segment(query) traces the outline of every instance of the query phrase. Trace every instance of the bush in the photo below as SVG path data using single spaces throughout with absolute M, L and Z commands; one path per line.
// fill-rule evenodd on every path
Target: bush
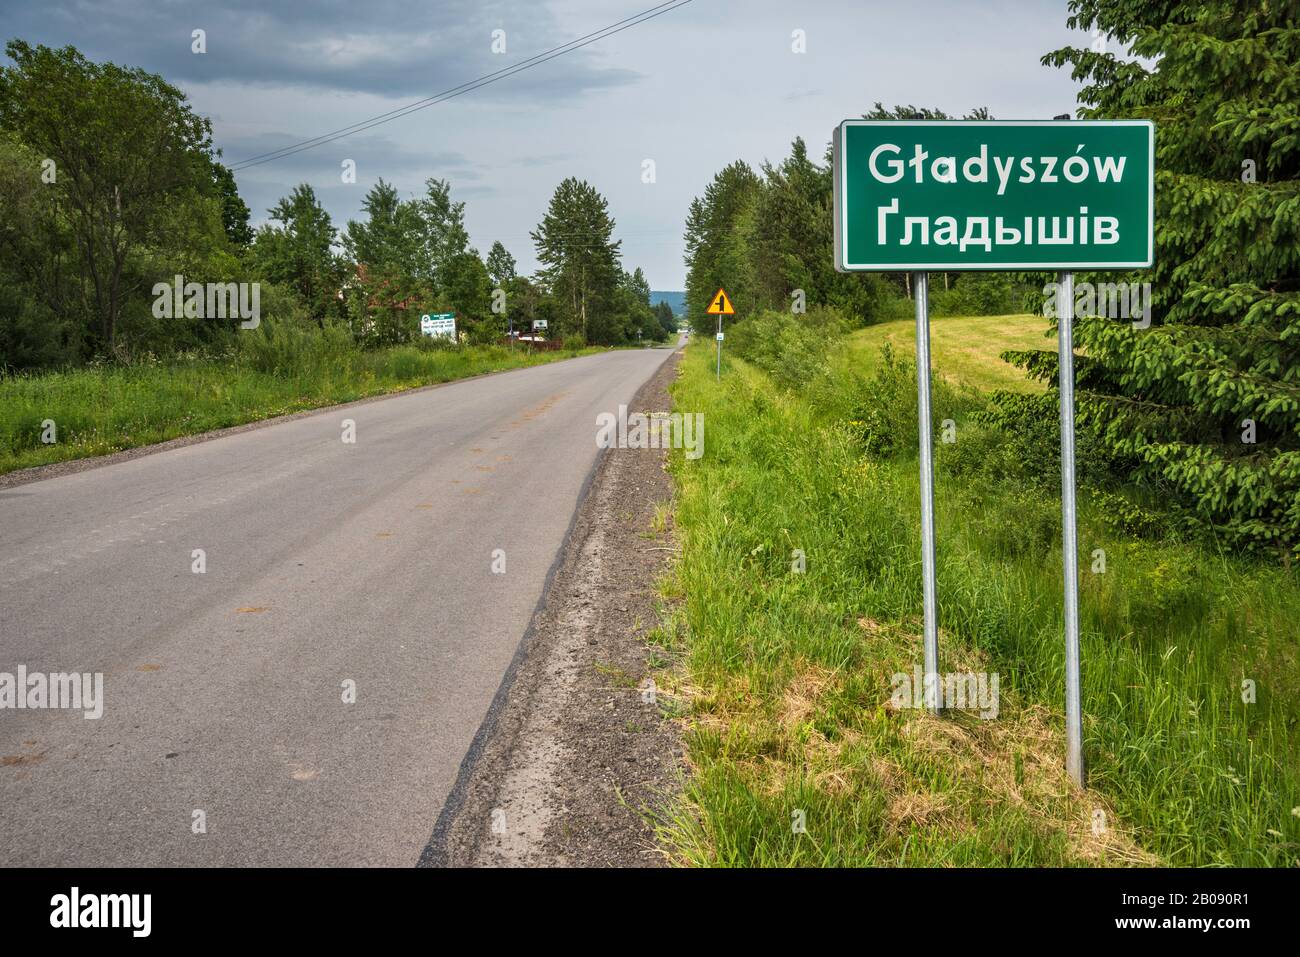
M 929 313 L 931 317 L 985 315 L 1002 315 L 1039 311 L 1043 298 L 1041 291 L 1042 284 L 1035 275 L 992 272 L 949 273 L 949 287 L 944 289 L 943 273 L 931 273 L 929 285 Z M 878 321 L 912 319 L 915 313 L 915 300 L 902 296 L 892 295 L 882 300 L 877 311 Z
M 930 292 L 931 315 L 938 316 L 969 315 L 1003 315 L 1017 312 L 1022 297 L 1015 296 L 1010 276 L 1004 273 L 986 272 L 968 272 L 959 274 L 954 284 L 948 289 L 936 289 L 932 280 Z
M 881 358 L 871 378 L 855 382 L 853 388 L 855 397 L 849 413 L 848 424 L 866 454 L 889 458 L 917 448 L 918 399 L 916 389 L 915 363 L 896 355 L 887 343 L 881 350 Z
M 829 307 L 816 307 L 804 315 L 773 311 L 764 311 L 735 324 L 728 335 L 735 351 L 739 356 L 764 370 L 782 387 L 796 391 L 804 389 L 827 371 L 827 360 L 831 346 L 849 331 L 850 325 L 837 310 Z
M 296 317 L 281 318 L 264 318 L 256 330 L 245 330 L 237 340 L 239 361 L 253 370 L 282 378 L 318 376 L 328 370 L 347 370 L 358 353 L 349 330 L 341 324 L 329 323 L 322 325 Z
M 869 378 L 858 377 L 851 387 L 852 399 L 842 411 L 837 406 L 833 411 L 845 419 L 866 453 L 884 458 L 909 457 L 916 454 L 918 447 L 918 406 L 916 366 L 912 360 L 897 356 L 890 344 L 881 348 L 880 359 Z M 979 402 L 972 394 L 955 390 L 943 379 L 931 378 L 931 425 L 937 448 L 950 449 L 956 447 L 940 443 L 942 420 L 964 418 Z

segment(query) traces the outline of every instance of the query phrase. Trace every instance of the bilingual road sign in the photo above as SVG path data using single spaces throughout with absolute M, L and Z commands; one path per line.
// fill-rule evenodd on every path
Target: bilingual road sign
M 1128 269 L 1153 265 L 1154 127 L 1150 121 L 883 121 L 845 120 L 832 136 L 836 267 L 839 271 L 906 271 Z
M 706 311 L 709 315 L 734 315 L 734 310 L 724 290 L 720 288 Z
M 834 266 L 840 271 L 911 271 L 916 315 L 924 661 L 927 707 L 938 714 L 938 632 L 930 388 L 929 271 L 1059 269 L 1058 362 L 1061 438 L 1065 669 L 1066 769 L 1075 785 L 1084 786 L 1082 735 L 1075 479 L 1073 328 L 1074 270 L 1150 268 L 1154 259 L 1154 125 L 1147 121 L 883 121 L 846 120 L 833 135 Z

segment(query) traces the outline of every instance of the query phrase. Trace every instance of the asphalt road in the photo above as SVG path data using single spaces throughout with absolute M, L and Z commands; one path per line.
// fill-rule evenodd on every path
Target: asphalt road
M 596 458 L 596 416 L 628 401 L 671 351 L 618 351 L 475 379 L 324 413 L 0 492 L 0 672 L 103 672 L 103 716 L 96 721 L 70 710 L 0 710 L 0 864 L 15 865 L 414 865 L 456 779 L 459 766 L 520 644 Z M 343 443 L 343 419 L 355 420 L 356 444 Z M 193 550 L 205 550 L 206 572 L 193 572 Z M 492 572 L 495 549 L 504 551 L 505 574 Z M 355 682 L 356 703 L 343 702 L 346 682 Z M 207 833 L 195 833 L 198 810 Z

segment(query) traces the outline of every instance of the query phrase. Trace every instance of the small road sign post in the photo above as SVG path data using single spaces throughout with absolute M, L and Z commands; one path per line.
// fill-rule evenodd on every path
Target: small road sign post
M 722 326 L 722 316 L 727 315 L 734 315 L 734 309 L 724 290 L 720 288 L 716 294 L 707 310 L 707 314 L 712 314 L 718 316 L 718 322 L 716 335 L 717 353 L 717 380 L 720 382 L 721 354 L 724 337 Z
M 1149 268 L 1154 260 L 1154 125 L 1148 121 L 1060 121 L 844 121 L 833 133 L 834 246 L 837 271 L 912 271 L 916 313 L 924 626 L 925 705 L 936 714 L 942 708 L 939 691 L 930 386 L 928 270 L 1056 270 L 1062 469 L 1062 527 L 1066 688 L 1066 771 L 1077 786 L 1084 787 L 1078 620 L 1078 567 L 1075 486 L 1073 335 L 1075 269 L 1103 270 Z

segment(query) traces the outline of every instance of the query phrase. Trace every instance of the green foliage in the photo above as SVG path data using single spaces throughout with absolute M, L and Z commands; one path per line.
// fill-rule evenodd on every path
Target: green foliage
M 765 312 L 778 315 L 798 304 L 809 310 L 818 305 L 833 307 L 859 325 L 872 318 L 884 288 L 878 276 L 836 273 L 833 258 L 833 213 L 830 165 L 812 162 L 802 139 L 794 140 L 790 156 L 778 165 L 763 164 L 761 177 L 740 160 L 723 169 L 690 206 L 685 231 L 688 272 L 686 286 L 687 321 L 697 333 L 709 332 L 714 319 L 705 310 L 720 287 L 726 289 L 739 318 Z
M 1017 465 L 1040 440 L 971 420 L 981 401 L 935 381 L 935 417 L 955 419 L 957 442 L 935 446 L 941 671 L 998 672 L 1001 678 L 999 719 L 982 721 L 950 712 L 937 723 L 924 714 L 887 710 L 892 672 L 908 672 L 919 661 L 921 592 L 914 368 L 886 358 L 873 379 L 853 376 L 861 357 L 850 356 L 801 388 L 781 387 L 733 350 L 720 384 L 714 378 L 712 342 L 690 347 L 674 389 L 675 407 L 705 413 L 710 437 L 702 459 L 673 455 L 680 557 L 667 588 L 679 601 L 687 674 L 672 677 L 692 690 L 686 741 L 693 773 L 662 831 L 676 860 L 698 865 L 1068 865 L 1293 866 L 1300 833 L 1294 798 L 1300 783 L 1294 700 L 1300 689 L 1293 634 L 1300 607 L 1296 573 L 1176 537 L 1156 509 L 1080 488 L 1082 693 L 1089 792 L 1075 796 L 1062 770 L 1060 505 L 1057 489 L 1038 488 Z M 1079 828 L 1099 805 L 1108 811 L 1105 839 Z M 1259 677 L 1256 703 L 1240 702 L 1242 676 Z M 808 833 L 791 835 L 791 811 L 807 810 Z M 1106 552 L 1106 572 L 1091 571 L 1096 548 Z M 790 568 L 794 548 L 807 558 L 802 574 Z M 875 424 L 867 430 L 850 420 L 865 411 Z
M 516 332 L 531 331 L 533 319 L 548 317 L 539 315 L 538 308 L 544 296 L 544 291 L 539 284 L 524 276 L 514 276 L 505 282 L 503 288 L 506 294 L 505 304 L 507 328 Z
M 564 180 L 555 190 L 542 221 L 531 234 L 542 266 L 540 277 L 550 290 L 560 308 L 560 322 L 550 330 L 553 336 L 567 337 L 576 331 L 585 341 L 608 344 L 626 341 L 626 328 L 617 293 L 622 279 L 620 241 L 613 239 L 614 221 L 609 213 L 607 200 L 591 185 L 574 177 Z
M 727 340 L 730 349 L 767 372 L 775 382 L 785 388 L 801 389 L 828 372 L 828 359 L 833 348 L 851 326 L 834 308 L 819 307 L 802 316 L 788 312 L 764 311 L 748 317 L 733 326 Z
M 1042 286 L 1042 282 L 1024 278 L 1029 274 L 977 271 L 973 272 L 934 272 L 929 274 L 928 298 L 929 314 L 932 318 L 960 316 L 998 316 L 1040 311 L 1043 300 L 1041 293 L 1035 298 L 1032 294 Z M 912 295 L 910 277 L 896 273 L 885 276 L 886 294 L 876 306 L 872 321 L 885 321 L 914 317 L 915 305 Z
M 853 404 L 847 418 L 847 426 L 860 442 L 863 452 L 880 458 L 913 457 L 916 453 L 918 406 L 915 363 L 897 356 L 890 346 L 886 344 L 869 380 L 857 383 L 853 391 Z
M 663 332 L 662 339 L 667 339 L 678 332 L 677 320 L 671 307 L 664 301 L 660 301 L 654 308 L 655 320 Z
M 500 241 L 495 241 L 490 250 L 486 262 L 487 271 L 496 288 L 505 288 L 516 276 L 516 260 L 506 249 Z
M 71 228 L 59 214 L 55 194 L 34 173 L 40 169 L 41 158 L 14 135 L 0 130 L 0 368 L 17 369 L 48 366 L 85 357 L 90 331 L 77 314 L 74 304 L 80 301 L 83 289 L 76 280 L 77 257 Z
M 415 200 L 400 200 L 396 187 L 380 178 L 363 198 L 362 208 L 367 218 L 359 221 L 349 221 L 343 236 L 343 245 L 349 260 L 359 265 L 361 271 L 375 275 L 400 275 L 416 282 L 433 280 L 431 264 L 424 254 L 420 209 Z
M 956 274 L 948 289 L 941 288 L 937 274 L 931 278 L 929 292 L 930 314 L 937 317 L 952 316 L 1009 315 L 1020 311 L 1022 295 L 1018 296 L 1009 273 L 993 272 L 969 272 Z
M 762 183 L 748 165 L 738 160 L 721 170 L 706 187 L 704 197 L 691 200 L 685 227 L 686 262 L 688 267 L 685 292 L 687 320 L 694 332 L 710 332 L 715 321 L 705 311 L 719 288 L 727 288 L 734 306 L 742 316 L 756 312 L 759 306 L 752 292 L 752 270 L 747 257 L 744 237 Z
M 356 264 L 346 300 L 349 320 L 357 340 L 371 346 L 387 346 L 412 341 L 419 335 L 419 316 L 433 309 L 456 313 L 458 330 L 474 343 L 495 342 L 505 331 L 505 318 L 491 313 L 492 278 L 476 250 L 469 247 L 464 224 L 464 204 L 451 201 L 449 184 L 437 179 L 427 180 L 425 196 L 402 201 L 395 187 L 380 179 L 363 200 L 364 220 L 349 222 L 343 240 L 346 258 Z M 513 261 L 505 254 L 507 262 L 498 255 L 497 268 L 513 271 Z M 505 253 L 498 243 L 493 252 Z
M 436 178 L 426 180 L 426 194 L 415 202 L 415 224 L 423 251 L 422 260 L 418 256 L 410 268 L 414 278 L 435 282 L 440 271 L 454 258 L 470 251 L 468 234 L 464 225 L 464 202 L 453 202 L 450 197 L 450 183 Z
M 337 233 L 328 214 L 318 200 L 312 187 L 307 184 L 300 184 L 268 211 L 272 221 L 258 229 L 249 254 L 249 261 L 256 275 L 265 281 L 281 284 L 294 289 L 312 317 L 321 322 L 339 315 L 337 292 L 344 280 L 346 265 L 333 251 Z
M 778 164 L 764 163 L 759 173 L 742 161 L 733 162 L 718 173 L 689 207 L 685 228 L 687 321 L 697 334 L 711 333 L 715 320 L 705 312 L 719 288 L 725 288 L 740 318 L 760 313 L 781 314 L 800 301 L 809 310 L 818 305 L 833 307 L 856 325 L 905 316 L 912 308 L 907 274 L 839 273 L 834 269 L 832 156 L 829 145 L 820 164 L 811 160 L 802 138 L 793 140 L 790 156 Z M 931 281 L 931 306 L 933 315 L 1007 314 L 1018 311 L 1023 292 L 1006 274 L 966 274 L 941 289 L 936 279 Z M 889 110 L 878 102 L 865 119 L 947 119 L 942 111 L 901 105 Z M 980 107 L 965 119 L 991 120 L 988 110 Z
M 261 338 L 241 339 L 238 349 L 275 368 L 291 368 L 287 356 L 314 352 L 300 318 L 305 316 L 329 340 L 343 325 L 362 346 L 382 348 L 415 341 L 420 315 L 431 310 L 456 312 L 459 329 L 470 343 L 496 343 L 512 324 L 516 332 L 530 331 L 534 318 L 549 321 L 551 336 L 611 344 L 665 338 L 672 332 L 649 307 L 649 286 L 639 269 L 625 275 L 606 200 L 589 185 L 572 178 L 562 182 L 535 237 L 544 269 L 537 277 L 518 277 L 516 259 L 497 241 L 484 262 L 469 244 L 463 203 L 452 200 L 450 183 L 430 177 L 418 196 L 406 198 L 382 178 L 364 195 L 362 215 L 339 233 L 310 185 L 300 184 L 268 211 L 270 221 L 253 232 L 233 174 L 212 147 L 210 122 L 192 111 L 181 91 L 145 71 L 89 61 L 71 47 L 55 50 L 13 39 L 5 49 L 13 64 L 0 69 L 0 371 L 77 364 L 100 355 L 129 364 L 179 354 L 228 355 L 235 346 L 236 321 L 153 316 L 153 287 L 182 274 L 187 282 L 257 282 L 276 304 Z M 493 311 L 495 288 L 505 291 L 505 311 Z M 286 325 L 277 318 L 288 311 L 298 318 Z
M 242 330 L 226 355 L 174 354 L 165 359 L 141 354 L 129 362 L 95 363 L 81 368 L 0 376 L 0 472 L 108 453 L 276 416 L 494 371 L 536 365 L 570 357 L 574 351 L 536 353 L 493 346 L 456 345 L 426 340 L 392 347 L 363 349 L 340 322 L 321 325 L 309 318 L 291 290 L 272 292 L 272 303 L 257 330 Z M 58 443 L 41 442 L 42 422 L 49 417 L 58 423 Z
M 453 256 L 445 265 L 441 273 L 440 292 L 440 303 L 446 310 L 457 312 L 458 327 L 470 332 L 483 341 L 490 341 L 505 333 L 504 319 L 491 313 L 492 284 L 486 267 L 473 249 Z
M 1156 538 L 1169 534 L 1172 516 L 1168 512 L 1158 513 L 1144 508 L 1122 494 L 1092 487 L 1088 492 L 1096 512 L 1108 527 L 1121 533 L 1143 538 Z
M 264 319 L 257 329 L 240 336 L 238 340 L 238 355 L 240 363 L 260 373 L 285 379 L 302 378 L 310 379 L 319 377 L 328 371 L 348 371 L 355 349 L 351 334 L 347 327 L 339 323 L 315 324 L 299 311 L 285 316 Z
M 618 293 L 618 312 L 623 318 L 623 341 L 631 342 L 642 341 L 660 341 L 667 338 L 650 305 L 650 288 L 641 268 L 637 267 L 633 273 L 624 272 Z
M 1157 123 L 1156 266 L 1151 274 L 1078 278 L 1153 282 L 1153 325 L 1147 330 L 1105 317 L 1077 319 L 1077 341 L 1097 370 L 1078 402 L 1079 424 L 1140 477 L 1163 488 L 1233 546 L 1267 551 L 1289 562 L 1300 556 L 1300 69 L 1300 31 L 1293 4 L 1272 1 L 1138 4 L 1129 0 L 1072 0 L 1070 27 L 1099 30 L 1154 66 L 1108 53 L 1066 47 L 1044 57 L 1045 64 L 1071 65 L 1074 78 L 1085 82 L 1086 117 L 1147 117 Z
M 212 160 L 212 175 L 222 207 L 222 224 L 231 245 L 240 249 L 245 249 L 253 242 L 254 234 L 249 225 L 250 211 L 239 194 L 236 182 L 230 169 L 218 161 Z
M 213 237 L 226 246 L 219 192 L 226 184 L 213 157 L 210 121 L 193 113 L 183 93 L 157 75 L 108 63 L 91 63 L 71 46 L 57 50 L 12 39 L 5 48 L 13 64 L 0 69 L 0 131 L 24 144 L 26 150 L 5 149 L 3 159 L 14 173 L 13 162 L 49 196 L 11 196 L 30 217 L 31 235 L 16 244 L 24 259 L 15 271 L 29 298 L 42 304 L 23 303 L 9 333 L 20 337 L 17 355 L 6 355 L 2 364 L 45 360 L 55 339 L 30 335 L 31 322 L 42 310 L 56 315 L 65 359 L 82 358 L 81 345 L 112 353 L 117 346 L 118 322 L 130 307 L 138 310 L 145 291 L 162 275 L 143 265 L 170 265 L 174 254 L 194 260 L 195 247 L 184 248 L 188 240 L 210 250 Z M 225 209 L 237 220 L 237 208 L 229 203 Z M 172 230 L 179 222 L 187 227 L 178 235 Z M 7 220 L 11 211 L 6 204 L 0 216 Z

